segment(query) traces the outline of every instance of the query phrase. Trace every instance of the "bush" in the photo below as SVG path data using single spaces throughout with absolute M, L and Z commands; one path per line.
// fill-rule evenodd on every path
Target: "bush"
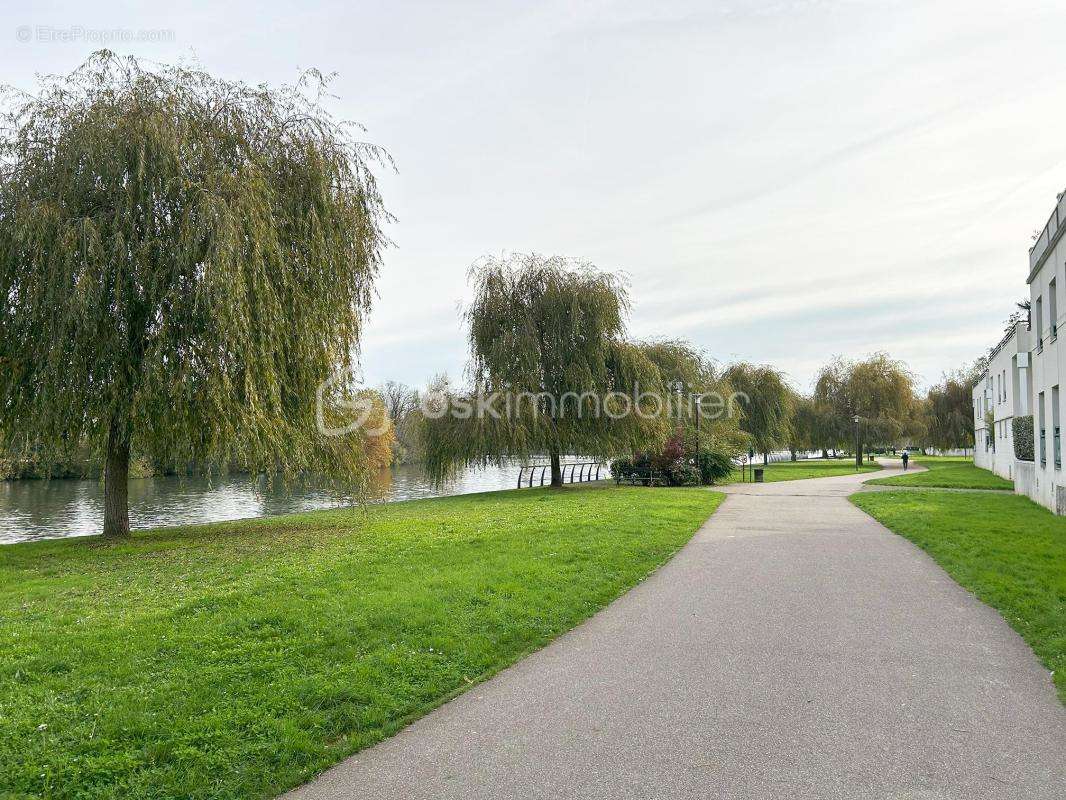
M 632 470 L 644 473 L 653 468 L 652 457 L 647 453 L 637 453 L 632 460 Z
M 1034 424 L 1032 415 L 1012 418 L 1012 428 L 1015 458 L 1024 461 L 1034 461 Z
M 632 480 L 641 479 L 646 486 L 653 469 L 650 458 L 647 454 L 639 453 L 630 458 L 619 458 L 610 462 L 611 473 L 616 482 L 620 482 L 624 480 Z
M 675 465 L 669 475 L 669 480 L 671 485 L 680 486 L 696 486 L 700 485 L 701 479 L 701 474 L 696 465 L 684 463 Z
M 699 467 L 702 483 L 709 485 L 718 483 L 727 478 L 733 468 L 732 458 L 727 452 L 716 450 L 700 451 L 699 458 Z
M 666 484 L 677 486 L 709 485 L 723 482 L 731 473 L 733 466 L 731 454 L 723 450 L 715 449 L 701 450 L 697 459 L 693 459 L 691 450 L 686 452 L 679 435 L 668 440 L 661 452 L 642 452 L 634 454 L 631 458 L 617 458 L 610 463 L 612 475 L 619 481 L 636 476 L 649 479 L 651 475 L 660 476 Z

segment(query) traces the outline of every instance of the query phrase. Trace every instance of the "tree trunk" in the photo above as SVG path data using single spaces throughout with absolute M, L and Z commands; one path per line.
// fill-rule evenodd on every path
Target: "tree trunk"
M 128 437 L 115 429 L 117 424 L 113 423 L 109 435 L 104 474 L 104 503 L 105 509 L 103 535 L 109 538 L 120 538 L 129 536 L 128 489 L 130 446 Z
M 764 451 L 763 456 L 763 460 L 764 466 L 768 466 L 768 453 Z
M 829 458 L 829 454 L 827 450 L 828 449 L 822 448 L 821 452 L 821 456 L 824 460 Z
M 790 459 L 793 463 L 797 461 L 797 451 L 794 447 L 790 449 Z
M 560 454 L 556 452 L 550 452 L 551 478 L 551 487 L 561 487 L 563 484 Z

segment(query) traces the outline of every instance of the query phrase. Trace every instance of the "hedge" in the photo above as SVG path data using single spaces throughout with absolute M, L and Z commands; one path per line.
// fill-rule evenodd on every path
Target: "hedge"
M 1034 461 L 1034 426 L 1032 414 L 1025 416 L 1017 416 L 1012 419 L 1012 428 L 1015 458 L 1024 461 Z

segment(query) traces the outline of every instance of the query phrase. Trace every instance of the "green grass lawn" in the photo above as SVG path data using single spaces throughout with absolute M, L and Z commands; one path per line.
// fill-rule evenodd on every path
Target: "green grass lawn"
M 851 495 L 852 502 L 893 530 L 927 551 L 954 580 L 1000 612 L 1053 672 L 1060 698 L 1066 704 L 1066 518 L 1058 517 L 1022 496 L 1008 494 L 929 491 L 869 492 Z
M 757 463 L 753 466 L 765 469 L 764 478 L 766 482 L 771 482 L 855 474 L 855 464 L 853 459 L 813 459 L 794 462 L 778 462 L 762 467 L 761 463 Z M 878 464 L 866 462 L 859 472 L 872 472 L 882 469 Z M 728 482 L 737 482 L 741 480 L 740 470 L 734 470 L 731 474 Z M 751 479 L 749 470 L 748 479 Z
M 264 798 L 301 783 L 337 760 L 386 737 L 411 720 L 553 639 L 632 587 L 676 552 L 718 505 L 723 495 L 697 489 L 569 487 L 476 495 L 152 532 L 117 546 L 90 539 L 1 546 L 0 561 L 0 797 L 97 798 Z
M 867 483 L 886 485 L 894 485 L 933 488 L 990 489 L 1013 490 L 1013 483 L 998 476 L 987 470 L 976 467 L 970 457 L 944 457 L 914 456 L 910 463 L 926 467 L 926 471 L 901 476 L 868 480 Z

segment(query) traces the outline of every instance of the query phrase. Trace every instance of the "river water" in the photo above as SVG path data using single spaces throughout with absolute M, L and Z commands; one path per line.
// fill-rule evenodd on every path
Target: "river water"
M 131 480 L 129 491 L 130 522 L 133 529 L 259 517 L 351 505 L 352 501 L 312 486 L 284 487 L 243 475 L 211 479 L 158 477 Z M 99 480 L 55 480 L 0 481 L 0 543 L 8 543 L 94 534 L 99 532 L 103 511 L 103 485 Z M 380 494 L 387 502 L 515 488 L 519 466 L 471 468 L 440 489 L 433 486 L 416 466 L 393 467 L 379 475 Z
M 138 529 L 259 517 L 352 505 L 352 501 L 314 486 L 287 487 L 244 475 L 208 479 L 200 478 L 156 477 L 130 480 L 129 503 L 131 527 Z M 103 516 L 103 486 L 100 480 L 49 480 L 0 481 L 0 544 L 98 534 Z M 519 465 L 470 468 L 441 488 L 433 487 L 417 465 L 396 466 L 378 475 L 379 497 L 389 502 L 516 488 Z M 788 452 L 771 454 L 771 461 L 788 460 Z M 540 484 L 541 471 L 535 471 L 534 484 Z M 610 476 L 604 468 L 600 477 Z M 815 452 L 800 457 L 816 456 Z

